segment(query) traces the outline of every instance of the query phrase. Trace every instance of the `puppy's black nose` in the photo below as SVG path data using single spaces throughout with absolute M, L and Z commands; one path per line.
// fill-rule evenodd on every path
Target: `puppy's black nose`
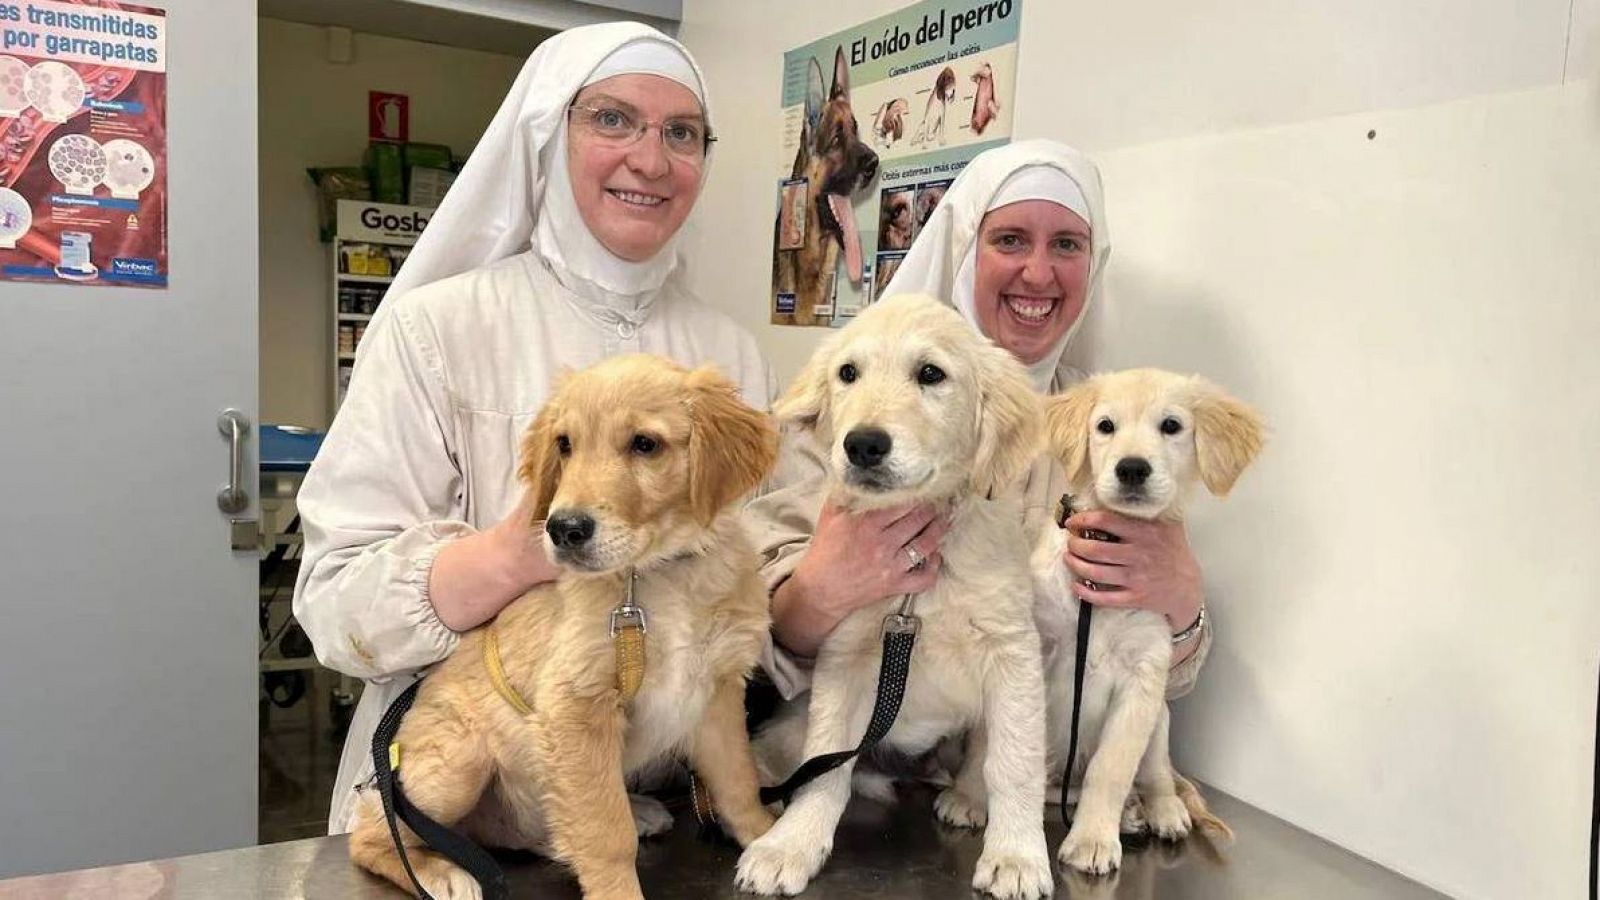
M 590 516 L 582 514 L 561 514 L 551 516 L 546 523 L 546 531 L 554 545 L 559 548 L 573 549 L 580 546 L 592 539 L 595 529 L 595 521 Z
M 1127 457 L 1120 460 L 1115 467 L 1115 473 L 1119 482 L 1130 487 L 1143 485 L 1152 473 L 1152 467 L 1146 459 L 1138 457 Z
M 884 430 L 877 428 L 859 428 L 848 433 L 843 441 L 848 459 L 853 465 L 863 468 L 873 468 L 879 465 L 891 450 L 892 442 L 890 435 Z

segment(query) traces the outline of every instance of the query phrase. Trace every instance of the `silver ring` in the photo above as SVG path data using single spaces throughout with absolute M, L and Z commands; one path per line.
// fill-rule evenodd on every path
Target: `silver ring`
M 921 552 L 917 550 L 914 546 L 907 544 L 902 547 L 908 557 L 909 563 L 908 572 L 913 572 L 922 569 L 926 563 L 926 559 Z

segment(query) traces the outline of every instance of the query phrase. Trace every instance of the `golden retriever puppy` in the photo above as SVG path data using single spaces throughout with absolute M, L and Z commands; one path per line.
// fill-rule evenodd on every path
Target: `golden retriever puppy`
M 927 297 L 896 296 L 874 304 L 822 345 L 775 409 L 776 416 L 813 432 L 828 463 L 827 489 L 834 500 L 854 512 L 924 502 L 943 510 L 952 523 L 939 549 L 944 563 L 934 587 L 914 598 L 921 624 L 899 714 L 880 746 L 916 755 L 932 749 L 941 739 L 984 723 L 990 739 L 979 763 L 988 785 L 988 829 L 972 884 L 1005 899 L 1049 896 L 1054 885 L 1043 828 L 1045 712 L 1039 637 L 1031 613 L 1034 604 L 1018 479 L 1037 454 L 1042 399 L 1032 390 L 1022 366 L 1010 353 L 990 343 L 949 306 Z M 762 755 L 791 761 L 855 747 L 867 730 L 879 677 L 883 622 L 902 600 L 895 596 L 852 613 L 829 635 L 817 654 L 810 697 L 796 698 L 758 739 Z M 793 894 L 803 890 L 831 853 L 834 832 L 850 795 L 853 763 L 847 763 L 799 789 L 774 828 L 747 848 L 737 867 L 738 886 L 760 894 Z M 768 741 L 803 745 L 767 747 Z
M 519 476 L 533 495 L 533 527 L 543 527 L 545 548 L 564 574 L 513 602 L 493 621 L 464 635 L 454 653 L 427 676 L 398 733 L 401 784 L 410 800 L 427 815 L 488 845 L 532 850 L 570 863 L 587 898 L 639 898 L 635 824 L 625 786 L 630 774 L 684 753 L 709 790 L 719 819 L 742 845 L 767 831 L 773 818 L 760 804 L 744 716 L 745 682 L 770 628 L 766 593 L 733 503 L 758 485 L 776 458 L 776 433 L 769 418 L 740 402 L 733 384 L 711 367 L 689 371 L 659 356 L 616 357 L 565 379 L 524 436 Z M 410 888 L 374 791 L 368 791 L 349 844 L 353 861 L 403 887 Z M 630 702 L 623 694 L 611 623 L 635 573 L 634 599 L 646 616 L 644 676 Z M 479 897 L 478 886 L 465 871 L 423 847 L 408 829 L 401 830 L 422 885 L 437 898 Z M 491 676 L 491 636 L 510 691 L 529 709 L 520 712 Z
M 1219 498 L 1226 495 L 1263 445 L 1263 425 L 1258 414 L 1205 379 L 1150 368 L 1099 375 L 1047 401 L 1047 443 L 1064 466 L 1073 499 L 1079 509 L 1104 508 L 1147 520 L 1181 520 L 1186 499 L 1200 483 Z M 1057 854 L 1063 864 L 1085 873 L 1109 873 L 1121 864 L 1119 825 L 1135 784 L 1145 820 L 1156 835 L 1170 840 L 1185 836 L 1196 821 L 1221 837 L 1232 836 L 1223 823 L 1208 812 L 1198 791 L 1171 768 L 1165 694 L 1172 649 L 1170 624 L 1159 614 L 1145 610 L 1102 608 L 1094 614 L 1082 701 L 1078 759 L 1070 778 L 1081 787 L 1073 824 Z M 1036 616 L 1044 641 L 1057 647 L 1048 664 L 1050 757 L 1053 772 L 1065 765 L 1070 738 L 1074 653 L 1079 608 L 1062 555 L 1067 533 L 1051 526 L 1033 556 L 1038 598 Z M 974 779 L 958 777 L 958 785 L 970 785 Z

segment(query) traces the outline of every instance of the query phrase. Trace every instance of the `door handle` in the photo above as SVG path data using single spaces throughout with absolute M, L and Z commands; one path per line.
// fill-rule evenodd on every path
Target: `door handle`
M 230 480 L 217 494 L 217 505 L 223 512 L 232 514 L 244 511 L 249 506 L 249 496 L 244 483 L 244 442 L 250 430 L 250 420 L 239 410 L 230 408 L 223 411 L 217 421 L 219 430 L 230 442 Z

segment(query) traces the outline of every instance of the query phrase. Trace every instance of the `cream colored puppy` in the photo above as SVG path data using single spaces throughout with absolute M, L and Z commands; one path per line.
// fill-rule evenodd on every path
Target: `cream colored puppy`
M 1142 519 L 1180 521 L 1187 496 L 1202 482 L 1213 495 L 1224 497 L 1263 445 L 1263 427 L 1258 414 L 1205 379 L 1142 368 L 1097 376 L 1047 401 L 1048 445 L 1064 466 L 1074 501 L 1080 509 L 1104 508 Z M 1165 699 L 1172 650 L 1170 625 L 1163 616 L 1146 610 L 1101 608 L 1094 615 L 1082 703 L 1078 758 L 1072 778 L 1081 787 L 1073 825 L 1058 851 L 1060 862 L 1082 872 L 1107 873 L 1121 865 L 1119 825 L 1132 788 L 1137 785 L 1145 819 L 1156 834 L 1170 840 L 1186 835 L 1195 820 L 1226 836 L 1226 826 L 1208 812 L 1197 790 L 1172 769 L 1168 748 L 1168 714 Z M 1036 613 L 1042 637 L 1057 648 L 1048 663 L 1050 758 L 1053 772 L 1065 765 L 1070 737 L 1074 654 L 1079 609 L 1062 556 L 1067 532 L 1051 527 L 1033 557 L 1039 600 Z M 958 778 L 958 789 L 974 779 Z
M 774 411 L 779 418 L 811 430 L 827 455 L 831 496 L 853 512 L 911 503 L 933 503 L 952 520 L 940 550 L 944 562 L 937 585 L 914 600 L 921 626 L 898 718 L 881 745 L 916 755 L 944 738 L 984 723 L 990 738 L 980 766 L 990 789 L 987 799 L 989 826 L 972 885 L 1007 899 L 1049 895 L 1054 887 L 1042 822 L 1044 783 L 1044 705 L 1039 638 L 1033 621 L 1028 549 L 1015 482 L 1036 454 L 1042 403 L 1013 356 L 985 340 L 948 305 L 922 297 L 895 297 L 875 304 L 823 344 Z M 867 730 L 880 669 L 882 620 L 900 605 L 897 596 L 854 612 L 830 634 L 817 656 L 805 727 L 794 727 L 795 709 L 759 741 L 803 738 L 803 747 L 776 748 L 775 757 L 796 760 L 855 747 Z M 738 886 L 762 894 L 793 894 L 803 890 L 830 854 L 834 832 L 850 795 L 852 764 L 845 764 L 800 789 L 773 829 L 750 845 L 738 862 Z

